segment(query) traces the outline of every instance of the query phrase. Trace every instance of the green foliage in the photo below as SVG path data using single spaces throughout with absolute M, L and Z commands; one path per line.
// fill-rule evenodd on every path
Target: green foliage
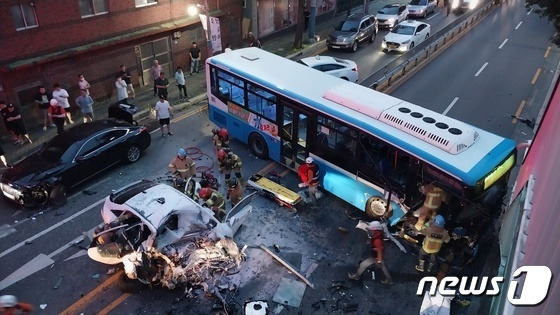
M 526 0 L 526 7 L 528 11 L 532 9 L 536 13 L 542 17 L 546 17 L 550 21 L 552 21 L 555 28 L 556 32 L 553 36 L 553 41 L 556 45 L 560 46 L 560 0 Z

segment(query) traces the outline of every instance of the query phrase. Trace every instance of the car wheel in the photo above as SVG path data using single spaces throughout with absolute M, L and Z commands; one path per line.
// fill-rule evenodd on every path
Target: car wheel
M 369 40 L 370 43 L 373 43 L 375 41 L 376 37 L 376 32 L 373 32 Z
M 426 35 L 424 40 L 428 39 L 429 35 L 429 33 L 427 34 Z
M 424 11 L 423 18 L 425 19 L 427 16 L 427 11 L 428 10 Z
M 254 155 L 261 159 L 267 159 L 268 157 L 268 148 L 267 144 L 265 140 L 260 134 L 256 133 L 252 133 L 249 138 L 249 145 L 251 150 Z
M 49 195 L 49 202 L 53 207 L 57 208 L 66 204 L 67 202 L 67 196 L 66 187 L 61 183 L 57 183 L 50 192 Z
M 356 40 L 352 45 L 351 50 L 353 51 L 351 52 L 356 52 L 358 48 L 358 41 Z
M 128 163 L 132 163 L 136 162 L 140 158 L 141 152 L 141 150 L 139 146 L 135 144 L 130 146 L 129 146 L 127 150 L 126 151 L 125 161 Z
M 414 47 L 414 42 L 411 42 L 410 47 L 409 45 L 409 50 L 412 50 Z
M 348 81 L 350 80 L 346 77 L 339 77 L 344 80 Z

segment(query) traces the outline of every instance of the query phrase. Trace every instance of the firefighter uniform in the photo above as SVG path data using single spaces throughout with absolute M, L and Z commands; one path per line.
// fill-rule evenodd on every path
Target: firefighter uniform
M 223 128 L 214 128 L 212 131 L 213 134 L 212 139 L 214 147 L 215 152 L 216 156 L 220 150 L 224 148 L 229 148 L 229 133 L 227 129 Z
M 222 221 L 225 216 L 226 212 L 225 207 L 225 200 L 221 194 L 215 190 L 211 188 L 201 188 L 199 191 L 199 197 L 204 201 L 204 205 L 211 209 L 218 220 Z
M 443 244 L 449 242 L 450 238 L 448 233 L 444 227 L 445 221 L 441 215 L 437 215 L 434 219 L 433 223 L 429 226 L 425 228 L 420 232 L 425 236 L 423 243 L 419 253 L 419 263 L 416 267 L 417 271 L 424 272 L 425 256 L 429 254 L 429 259 L 430 259 L 427 271 L 430 272 L 436 262 L 436 255 L 440 250 Z
M 182 179 L 187 179 L 195 175 L 196 175 L 196 170 L 195 163 L 190 157 L 186 156 L 182 159 L 178 156 L 177 156 L 171 160 L 167 168 L 172 172 L 179 172 Z
M 219 170 L 220 172 L 224 172 L 225 176 L 225 180 L 229 180 L 232 169 L 235 172 L 235 176 L 240 182 L 242 178 L 241 172 L 242 162 L 239 156 L 230 151 L 229 150 L 226 154 L 226 150 L 222 149 L 218 152 Z
M 426 220 L 429 215 L 435 216 L 441 205 L 445 201 L 446 197 L 446 193 L 440 188 L 432 184 L 429 184 L 423 187 L 426 195 L 425 200 L 423 206 L 419 210 L 419 215 L 417 223 L 416 222 L 415 227 L 418 231 L 422 229 Z
M 238 180 L 234 178 L 230 178 L 227 185 L 227 194 L 226 199 L 230 199 L 232 209 L 242 198 L 243 196 L 243 188 L 241 184 Z

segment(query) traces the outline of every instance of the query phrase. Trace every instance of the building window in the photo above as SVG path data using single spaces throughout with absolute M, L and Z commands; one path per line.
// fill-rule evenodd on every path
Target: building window
M 87 17 L 104 14 L 108 13 L 107 2 L 106 0 L 78 0 L 81 14 L 82 17 Z
M 136 7 L 141 7 L 149 5 L 157 4 L 157 0 L 135 0 Z
M 15 27 L 16 25 L 16 30 L 20 30 L 37 27 L 38 25 L 34 5 L 31 3 L 27 3 L 25 4 L 20 4 L 11 6 L 11 10 L 14 21 Z

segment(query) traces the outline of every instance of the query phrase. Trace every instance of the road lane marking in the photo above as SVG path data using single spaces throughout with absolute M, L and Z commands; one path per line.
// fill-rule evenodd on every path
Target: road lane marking
M 450 110 L 458 100 L 460 98 L 456 97 L 455 97 L 451 103 L 449 105 L 444 111 L 444 112 L 441 114 L 445 116 Z
M 547 58 L 548 57 L 551 50 L 551 46 L 549 46 L 546 51 L 544 55 L 544 58 Z
M 502 49 L 505 44 L 507 43 L 508 39 L 506 38 L 498 48 L 498 49 Z
M 522 21 L 520 22 L 519 23 L 515 28 L 516 30 L 520 27 L 523 22 Z
M 542 69 L 540 68 L 538 68 L 531 82 L 532 86 L 533 85 L 535 84 L 537 80 L 539 75 L 540 75 Z
M 521 114 L 526 104 L 526 102 L 527 101 L 523 100 L 522 101 L 516 112 L 515 116 L 512 120 L 513 125 L 514 124 L 517 123 L 518 119 L 516 117 L 520 117 Z
M 527 13 L 527 15 L 530 15 L 532 13 L 533 9 L 532 7 Z
M 425 20 L 430 20 L 436 16 L 440 14 L 440 12 L 439 12 L 432 14 L 433 15 L 429 18 Z
M 7 255 L 25 245 L 26 242 L 31 242 L 40 237 L 44 235 L 61 226 L 79 216 L 85 213 L 101 204 L 105 199 L 104 197 L 98 201 L 84 209 L 65 219 L 40 232 L 33 236 L 17 244 L 1 253 L 0 254 L 0 258 L 1 258 Z
M 55 263 L 56 262 L 44 254 L 40 254 L 35 257 L 13 272 L 1 281 L 0 282 L 0 291 L 35 273 Z
M 266 172 L 275 165 L 275 162 L 273 161 L 271 162 L 262 169 L 256 173 L 262 175 L 264 176 L 265 172 Z
M 115 300 L 110 304 L 99 312 L 98 315 L 106 315 L 117 306 L 120 304 L 130 296 L 132 295 L 129 293 L 125 293 Z
M 477 73 L 476 71 L 475 77 L 478 77 L 488 64 L 488 62 L 486 62 L 478 71 Z
M 54 251 L 50 254 L 47 256 L 50 258 L 52 258 L 67 249 L 78 244 L 85 239 L 85 235 L 81 235 L 71 241 L 65 245 Z
M 123 276 L 123 270 L 120 270 L 117 272 L 101 284 L 95 288 L 89 293 L 81 298 L 65 310 L 59 314 L 66 315 L 70 315 L 79 314 L 78 310 L 79 311 L 83 310 L 87 306 L 93 301 L 101 294 L 116 282 L 119 278 L 119 277 Z
M 280 175 L 279 173 L 280 177 L 284 177 L 289 171 L 290 173 L 290 169 L 288 169 L 284 170 Z

